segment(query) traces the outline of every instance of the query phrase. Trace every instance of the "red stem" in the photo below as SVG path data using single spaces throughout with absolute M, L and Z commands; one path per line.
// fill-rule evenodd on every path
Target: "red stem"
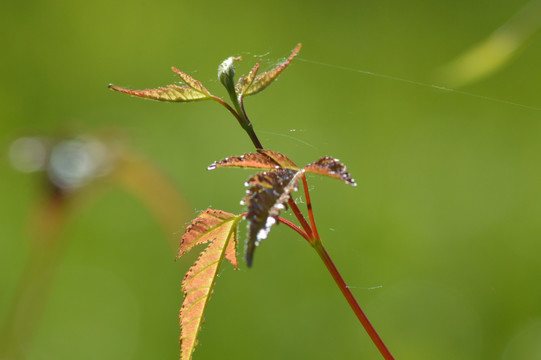
M 304 238 L 311 244 L 312 241 L 311 240 L 307 233 L 304 231 L 299 227 L 288 220 L 285 219 L 281 217 L 278 217 L 278 220 L 288 226 L 299 234 Z
M 322 241 L 315 241 L 314 247 L 338 286 L 354 312 L 360 321 L 366 331 L 384 358 L 387 360 L 394 360 L 394 358 L 364 313 L 338 271 L 326 250 L 321 242 Z
M 311 228 L 307 224 L 305 219 L 294 201 L 290 197 L 290 206 L 296 215 L 298 211 L 305 224 L 303 227 L 308 227 L 311 231 L 311 235 L 308 231 L 304 232 L 297 226 L 284 219 L 280 220 L 304 237 L 315 249 L 324 263 L 339 288 L 358 318 L 373 342 L 386 360 L 394 360 L 394 358 L 366 316 L 340 274 L 323 245 L 317 230 L 306 178 L 303 174 L 303 184 Z M 297 215 L 298 220 L 302 222 Z M 295 206 L 291 205 L 292 202 Z
M 216 96 L 212 96 L 211 99 L 216 101 L 225 107 L 238 121 L 241 126 L 243 126 L 243 120 L 239 114 L 226 102 L 222 99 Z
M 307 209 L 311 226 L 314 236 L 314 238 L 319 239 L 320 239 L 317 229 L 313 212 L 311 200 L 310 198 L 306 176 L 303 174 L 302 178 L 304 191 L 305 195 L 306 205 L 307 203 Z
M 306 233 L 309 237 L 311 239 L 314 239 L 314 235 L 312 230 L 310 226 L 306 220 L 304 216 L 291 196 L 288 201 L 288 204 L 295 215 L 299 221 L 302 227 Z M 308 241 L 312 244 L 312 240 Z
M 307 182 L 304 173 L 302 177 L 305 195 L 311 226 L 308 223 L 292 197 L 289 198 L 288 203 L 291 209 L 300 223 L 304 231 L 296 225 L 285 219 L 279 217 L 278 220 L 291 228 L 298 233 L 312 245 L 319 255 L 346 299 L 370 337 L 380 352 L 386 360 L 394 360 L 394 358 L 386 347 L 382 340 L 362 310 L 351 292 L 345 283 L 324 247 L 318 234 L 313 213 Z M 212 98 L 225 106 L 237 119 L 241 125 L 248 133 L 257 150 L 263 148 L 252 128 L 249 132 L 243 125 L 242 117 L 224 101 L 216 97 Z M 240 110 L 245 114 L 243 105 Z

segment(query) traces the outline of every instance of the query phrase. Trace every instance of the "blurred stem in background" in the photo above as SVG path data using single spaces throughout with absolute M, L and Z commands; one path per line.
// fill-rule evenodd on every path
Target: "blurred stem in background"
M 541 26 L 541 0 L 532 0 L 521 8 L 518 12 L 503 25 L 496 30 L 486 39 L 452 61 L 441 69 L 438 76 L 448 86 L 456 88 L 465 86 L 489 76 L 498 71 L 505 66 L 527 41 L 532 36 L 538 31 Z
M 46 190 L 45 198 L 36 208 L 28 222 L 28 230 L 31 240 L 30 253 L 4 326 L 0 333 L 0 359 L 24 359 L 28 353 L 40 323 L 58 269 L 70 241 L 61 235 L 69 222 L 101 196 L 106 184 L 115 184 L 128 191 L 141 200 L 147 209 L 154 214 L 167 236 L 169 246 L 172 250 L 172 255 L 177 250 L 178 242 L 173 235 L 191 215 L 184 199 L 166 176 L 149 161 L 124 146 L 116 146 L 118 141 L 105 140 L 92 136 L 85 135 L 52 141 L 45 137 L 20 138 L 13 143 L 10 155 L 14 166 L 25 172 L 43 171 L 46 176 Z

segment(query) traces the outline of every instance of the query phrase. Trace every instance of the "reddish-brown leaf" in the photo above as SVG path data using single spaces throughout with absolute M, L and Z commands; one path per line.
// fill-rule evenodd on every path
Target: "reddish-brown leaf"
M 347 171 L 347 167 L 338 161 L 340 160 L 330 157 L 326 156 L 304 167 L 304 171 L 316 174 L 327 176 L 338 179 L 349 185 L 355 186 L 357 185 L 354 180 Z
M 223 160 L 214 163 L 207 167 L 208 170 L 213 170 L 220 167 L 237 167 L 241 168 L 264 169 L 272 169 L 279 168 L 279 165 L 269 157 L 267 155 L 259 153 L 248 153 L 240 156 L 228 157 Z
M 257 174 L 251 177 L 246 183 L 249 188 L 243 203 L 247 205 L 248 211 L 246 218 L 248 222 L 248 237 L 246 245 L 246 261 L 248 266 L 252 265 L 255 248 L 259 245 L 262 240 L 266 238 L 272 227 L 277 221 L 280 211 L 285 208 L 292 191 L 296 191 L 298 182 L 304 171 L 297 171 L 290 169 L 278 169 L 262 173 Z
M 236 254 L 237 228 L 240 217 L 218 210 L 207 209 L 196 218 L 187 229 L 182 241 L 179 256 L 183 254 L 195 245 L 210 242 L 209 246 L 201 253 L 198 259 L 188 271 L 183 279 L 182 288 L 184 295 L 184 300 L 180 312 L 179 319 L 181 330 L 180 342 L 181 350 L 180 360 L 189 360 L 197 344 L 197 337 L 202 325 L 204 312 L 213 291 L 219 268 L 225 257 L 237 268 Z
M 263 90 L 276 80 L 276 79 L 285 69 L 290 63 L 300 50 L 302 45 L 298 44 L 291 54 L 288 59 L 273 69 L 267 72 L 258 75 L 251 81 L 249 85 L 245 78 L 242 82 L 242 86 L 239 81 L 238 88 L 241 92 L 237 91 L 237 95 L 246 96 L 255 94 Z M 255 66 L 247 77 L 253 76 L 257 70 Z
M 299 170 L 299 167 L 290 159 L 286 156 L 280 153 L 275 152 L 268 150 L 261 149 L 257 151 L 269 157 L 277 163 L 282 168 L 286 169 Z
M 258 153 L 248 153 L 241 156 L 228 157 L 223 160 L 211 164 L 207 169 L 209 170 L 213 170 L 219 167 L 237 167 L 241 168 L 264 169 L 270 170 L 273 169 L 286 168 L 296 170 L 300 169 L 288 158 L 284 155 L 267 150 L 258 150 Z

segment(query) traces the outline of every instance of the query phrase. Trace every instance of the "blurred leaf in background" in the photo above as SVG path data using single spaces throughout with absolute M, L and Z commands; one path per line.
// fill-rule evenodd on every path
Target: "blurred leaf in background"
M 497 29 L 486 39 L 468 51 L 457 58 L 440 70 L 440 75 L 449 87 L 461 87 L 473 82 L 489 76 L 493 73 L 502 69 L 517 53 L 539 29 L 541 26 L 541 1 L 537 0 L 531 0 L 504 24 Z
M 74 136 L 57 138 L 42 136 L 19 137 L 11 144 L 9 153 L 11 162 L 16 169 L 26 173 L 41 173 L 43 193 L 36 205 L 35 213 L 25 226 L 31 237 L 30 253 L 5 323 L 0 333 L 0 358 L 5 359 L 25 359 L 33 345 L 33 339 L 43 316 L 58 268 L 61 264 L 69 241 L 63 236 L 67 225 L 88 206 L 88 202 L 98 200 L 105 184 L 115 183 L 128 190 L 138 197 L 162 225 L 166 234 L 173 235 L 180 219 L 188 217 L 188 211 L 183 198 L 164 176 L 150 163 L 128 149 L 118 137 L 81 134 Z M 176 249 L 177 241 L 171 236 L 165 236 L 170 238 L 171 249 Z

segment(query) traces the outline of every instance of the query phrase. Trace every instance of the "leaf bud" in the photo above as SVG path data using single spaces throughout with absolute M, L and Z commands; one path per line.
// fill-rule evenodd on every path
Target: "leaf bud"
M 223 61 L 218 68 L 218 77 L 220 81 L 230 94 L 235 94 L 235 71 L 234 62 L 243 59 L 240 57 L 230 57 Z

